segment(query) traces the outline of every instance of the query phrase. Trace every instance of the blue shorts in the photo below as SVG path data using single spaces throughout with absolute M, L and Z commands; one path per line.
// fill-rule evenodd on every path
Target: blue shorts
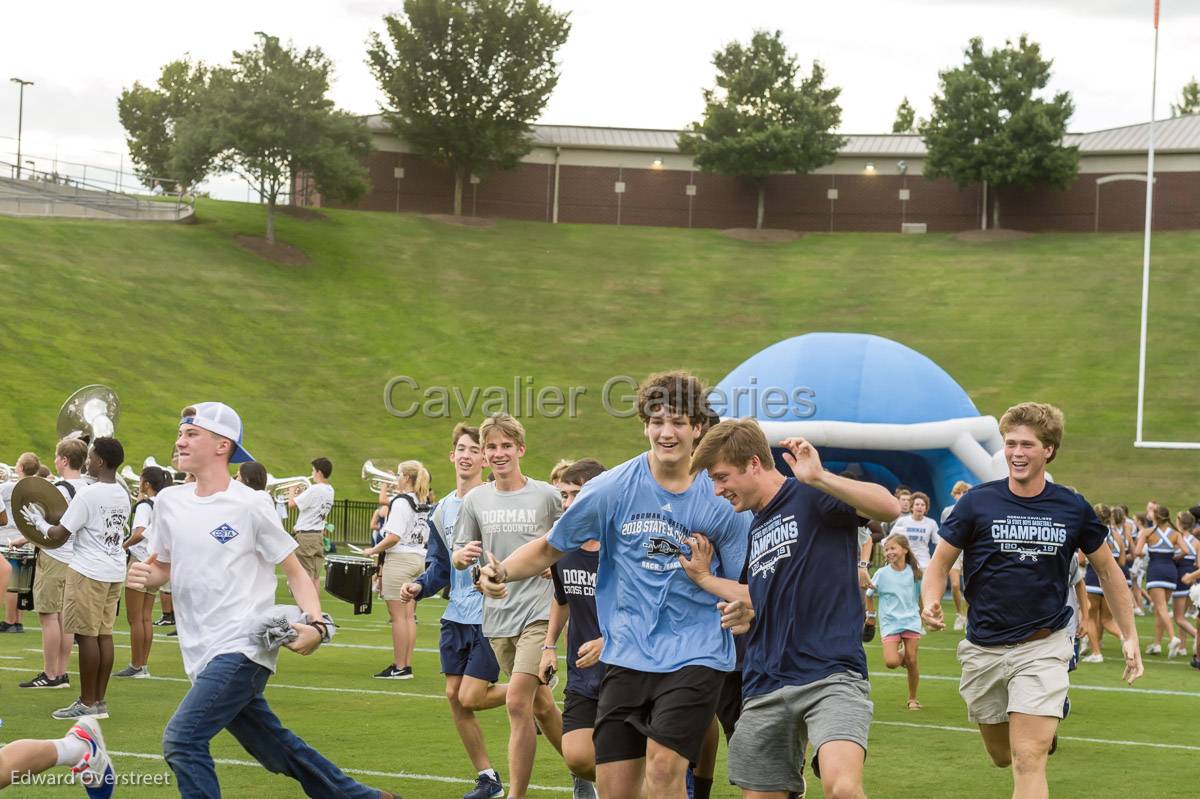
M 481 625 L 464 624 L 450 620 L 442 619 L 439 647 L 442 674 L 450 675 L 466 675 L 492 684 L 499 679 L 500 668 L 490 644 L 483 635 Z

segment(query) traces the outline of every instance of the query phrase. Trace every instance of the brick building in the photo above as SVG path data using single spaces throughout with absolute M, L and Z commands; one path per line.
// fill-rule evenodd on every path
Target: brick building
M 476 176 L 464 188 L 464 214 L 543 221 L 725 228 L 754 226 L 757 196 L 754 186 L 741 179 L 698 171 L 690 157 L 677 151 L 677 131 L 536 125 L 532 129 L 534 148 L 515 169 Z M 767 182 L 765 226 L 806 231 L 898 231 L 903 223 L 925 224 L 930 231 L 956 231 L 979 227 L 983 200 L 982 186 L 960 189 L 945 179 L 926 179 L 921 173 L 927 150 L 918 135 L 850 135 L 834 163 L 808 175 L 782 174 L 771 176 Z M 1001 227 L 1033 231 L 1132 231 L 1144 226 L 1147 124 L 1067 136 L 1067 143 L 1080 147 L 1080 175 L 1069 188 L 1004 189 L 998 193 Z M 395 136 L 381 115 L 366 117 L 376 148 L 367 159 L 371 182 L 370 192 L 348 208 L 449 214 L 453 203 L 453 175 L 446 166 L 414 153 Z M 1200 229 L 1200 116 L 1185 116 L 1156 123 L 1155 230 Z M 321 199 L 299 177 L 295 193 L 297 204 L 321 205 Z

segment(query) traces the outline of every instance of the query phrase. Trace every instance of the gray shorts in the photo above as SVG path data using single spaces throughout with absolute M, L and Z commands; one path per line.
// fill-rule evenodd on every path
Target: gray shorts
M 744 790 L 767 792 L 789 791 L 798 793 L 803 787 L 804 754 L 809 743 L 814 747 L 814 757 L 824 743 L 831 741 L 852 741 L 866 750 L 873 710 L 869 681 L 848 673 L 839 673 L 803 686 L 789 686 L 745 700 L 735 732 L 729 744 L 728 775 L 730 781 Z

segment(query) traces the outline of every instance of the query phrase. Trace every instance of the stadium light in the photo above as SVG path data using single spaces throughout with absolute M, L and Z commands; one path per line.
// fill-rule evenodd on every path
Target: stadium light
M 19 84 L 19 101 L 17 145 L 16 160 L 17 164 L 16 177 L 17 181 L 21 179 L 21 144 L 23 120 L 23 94 L 25 86 L 29 86 L 33 85 L 33 81 L 29 81 L 16 77 L 11 77 L 10 82 Z

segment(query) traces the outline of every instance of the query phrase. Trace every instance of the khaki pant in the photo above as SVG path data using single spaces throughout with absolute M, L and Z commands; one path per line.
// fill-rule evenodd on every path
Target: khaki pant
M 320 570 L 324 560 L 323 534 L 319 532 L 297 532 L 295 536 L 298 546 L 295 552 L 298 560 L 313 581 L 319 581 Z
M 90 636 L 111 635 L 123 581 L 109 582 L 94 580 L 68 568 L 63 608 L 63 633 Z
M 537 676 L 548 627 L 548 620 L 539 620 L 529 623 L 518 636 L 489 639 L 500 666 L 507 675 L 511 676 L 517 672 Z
M 1073 641 L 1064 629 L 1041 639 L 1010 645 L 983 647 L 964 639 L 958 645 L 957 654 L 962 667 L 960 693 L 967 705 L 969 721 L 979 724 L 998 724 L 1007 722 L 1009 713 L 1062 718 L 1069 685 L 1068 667 L 1073 651 Z
M 70 569 L 68 565 L 55 559 L 39 549 L 37 553 L 36 569 L 34 577 L 33 595 L 35 612 L 42 614 L 62 613 L 66 578 Z

